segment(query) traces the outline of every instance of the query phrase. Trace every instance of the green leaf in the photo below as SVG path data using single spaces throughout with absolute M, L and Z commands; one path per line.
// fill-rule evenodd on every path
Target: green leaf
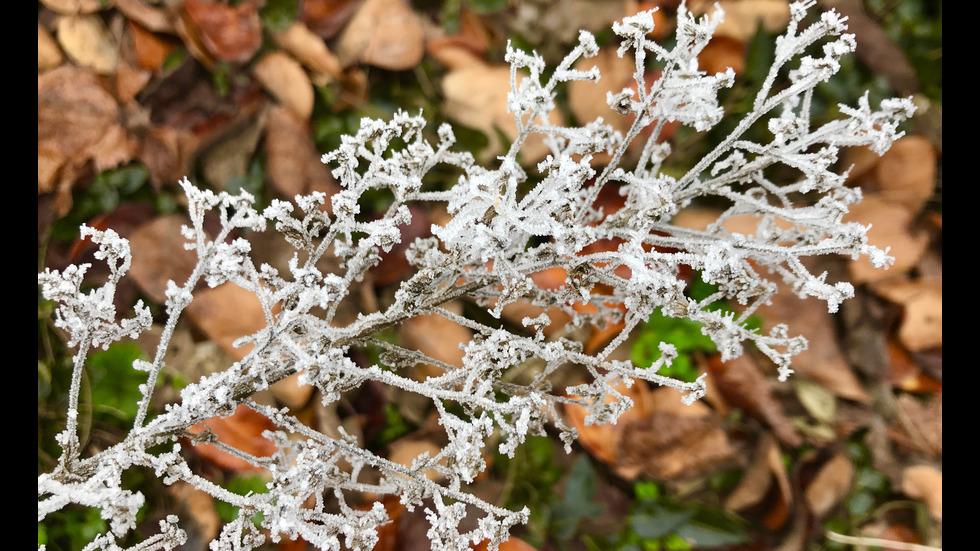
M 598 517 L 604 510 L 604 506 L 594 502 L 596 491 L 595 472 L 587 456 L 583 454 L 579 456 L 570 473 L 566 484 L 564 498 L 552 507 L 552 517 L 556 519 L 553 523 L 553 530 L 556 537 L 562 542 L 571 539 L 583 519 Z
M 641 511 L 630 516 L 629 525 L 637 535 L 643 538 L 656 539 L 675 532 L 695 515 L 696 509 L 670 503 L 658 503 L 652 506 L 644 507 Z
M 270 32 L 275 33 L 284 31 L 297 19 L 299 12 L 299 0 L 267 0 L 265 5 L 260 12 L 262 22 L 264 27 Z

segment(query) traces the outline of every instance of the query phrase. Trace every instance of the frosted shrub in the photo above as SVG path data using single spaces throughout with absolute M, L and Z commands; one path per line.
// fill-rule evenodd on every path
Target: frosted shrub
M 621 40 L 619 54 L 636 58 L 635 87 L 607 96 L 610 107 L 636 118 L 624 137 L 598 119 L 576 129 L 547 124 L 558 86 L 572 80 L 598 80 L 599 71 L 573 71 L 572 64 L 599 52 L 591 34 L 582 31 L 578 44 L 545 81 L 542 58 L 508 47 L 512 89 L 507 102 L 519 131 L 509 151 L 492 167 L 478 166 L 469 154 L 454 151 L 452 129 L 440 127 L 436 144 L 425 140 L 423 117 L 399 113 L 390 122 L 363 119 L 360 130 L 324 157 L 344 189 L 332 197 L 317 194 L 255 210 L 252 197 L 199 190 L 185 180 L 191 224 L 183 233 L 198 262 L 187 282 L 168 284 L 164 334 L 152 361 L 135 361 L 133 368 L 147 373 L 135 425 L 122 442 L 85 458 L 77 428 L 80 377 L 89 350 L 144 331 L 152 322 L 148 308 L 137 303 L 134 316 L 120 321 L 112 297 L 131 260 L 128 242 L 111 231 L 81 230 L 101 247 L 96 257 L 109 265 L 110 277 L 100 289 L 81 290 L 87 264 L 37 275 L 44 296 L 59 303 L 55 321 L 76 348 L 66 429 L 57 436 L 63 451 L 55 471 L 38 476 L 38 522 L 70 503 L 98 508 L 111 528 L 87 549 L 119 549 L 116 540 L 134 529 L 143 496 L 121 486 L 122 472 L 137 466 L 150 468 L 168 485 L 180 480 L 240 509 L 239 518 L 225 526 L 211 549 L 251 549 L 265 540 L 300 537 L 322 549 L 371 549 L 387 516 L 382 504 L 354 507 L 365 494 L 397 496 L 407 508 L 424 507 L 433 550 L 464 550 L 487 538 L 494 549 L 530 512 L 501 509 L 465 491 L 485 468 L 484 451 L 491 443 L 507 454 L 551 423 L 568 448 L 577 434 L 562 419 L 561 404 L 579 404 L 589 412 L 587 424 L 613 423 L 632 403 L 615 388 L 638 379 L 682 389 L 689 403 L 705 393 L 703 381 L 683 382 L 656 373 L 677 355 L 671 343 L 660 344 L 661 358 L 647 370 L 609 356 L 652 312 L 699 321 L 726 360 L 741 355 L 748 343 L 775 362 L 783 379 L 806 341 L 781 324 L 766 334 L 745 327 L 746 318 L 776 293 L 775 279 L 788 283 L 799 296 L 823 299 L 832 312 L 854 291 L 848 283 L 832 283 L 806 270 L 803 257 L 833 254 L 868 257 L 875 266 L 887 267 L 891 257 L 866 242 L 866 228 L 841 219 L 862 195 L 833 170 L 841 146 L 867 145 L 881 155 L 900 134 L 896 127 L 914 111 L 910 100 L 889 100 L 873 111 L 866 96 L 854 107 L 841 106 L 842 119 L 813 128 L 809 119 L 814 88 L 839 70 L 838 60 L 855 49 L 841 16 L 828 11 L 806 27 L 802 21 L 811 2 L 794 4 L 789 28 L 776 42 L 775 61 L 750 110 L 732 133 L 679 178 L 660 171 L 672 147 L 652 139 L 672 120 L 705 132 L 724 117 L 716 93 L 733 82 L 733 71 L 711 75 L 699 70 L 697 57 L 721 19 L 720 10 L 699 20 L 680 8 L 675 47 L 670 51 L 647 39 L 654 22 L 649 12 L 630 17 L 612 27 Z M 337 439 L 310 429 L 283 410 L 250 402 L 251 394 L 297 372 L 328 403 L 371 380 L 431 399 L 449 443 L 435 455 L 422 454 L 408 468 L 367 451 L 344 433 Z M 257 295 L 269 325 L 238 342 L 254 346 L 242 360 L 183 389 L 180 400 L 149 421 L 147 414 L 173 331 L 196 288 L 229 281 Z M 262 413 L 279 428 L 267 434 L 279 450 L 263 459 L 218 443 L 221 448 L 267 470 L 269 493 L 240 496 L 193 473 L 178 444 L 193 424 L 234 412 L 242 403 Z M 356 281 L 402 238 L 398 227 L 412 219 L 411 202 L 444 202 L 452 219 L 410 245 L 408 257 L 416 269 L 397 289 L 394 304 L 342 326 L 331 322 Z M 505 306 L 519 300 L 541 309 L 560 308 L 572 319 L 568 326 L 619 324 L 624 329 L 593 356 L 564 332 L 545 335 L 549 314 L 523 318 L 523 331 L 506 324 L 494 328 L 444 308 L 448 301 L 466 298 L 499 318 Z M 440 315 L 474 331 L 459 368 L 377 338 L 378 333 L 419 315 Z M 272 227 L 296 249 L 286 274 L 252 261 L 249 242 L 231 235 Z M 701 231 L 671 225 L 677 211 L 701 197 L 714 197 L 728 205 L 718 219 Z M 551 152 L 531 179 L 516 157 L 530 135 L 543 134 Z M 138 549 L 171 549 L 186 538 L 172 515 Z M 449 191 L 424 191 L 424 176 L 439 164 L 456 167 L 463 175 Z M 380 218 L 359 217 L 359 198 L 380 188 L 395 198 Z M 687 297 L 681 271 L 690 266 L 718 291 L 700 302 Z M 564 287 L 541 289 L 528 276 L 557 266 L 567 271 Z M 612 214 L 594 206 L 601 189 L 617 185 L 626 205 Z M 347 356 L 353 347 L 380 346 L 384 365 L 360 366 Z M 744 213 L 754 215 L 758 225 L 750 236 L 727 232 L 724 221 Z M 445 372 L 418 382 L 405 373 L 419 362 L 440 366 Z M 742 136 L 758 121 L 767 121 L 773 139 L 759 144 Z M 323 274 L 317 262 L 328 253 L 342 260 L 343 271 Z M 203 229 L 205 213 L 217 212 L 222 230 L 212 239 Z M 553 388 L 556 373 L 572 371 L 582 385 Z M 775 182 L 767 177 L 778 164 L 793 170 L 795 181 Z M 709 310 L 706 306 L 722 298 L 738 305 L 737 314 Z M 624 153 L 634 139 L 641 139 L 635 163 L 626 167 Z M 654 82 L 645 81 L 649 58 L 662 72 Z M 514 368 L 529 371 L 516 378 L 503 377 Z M 602 167 L 592 161 L 601 152 L 610 160 Z M 420 474 L 431 469 L 441 475 L 435 482 Z M 590 247 L 601 239 L 618 247 Z M 261 531 L 250 519 L 262 514 Z

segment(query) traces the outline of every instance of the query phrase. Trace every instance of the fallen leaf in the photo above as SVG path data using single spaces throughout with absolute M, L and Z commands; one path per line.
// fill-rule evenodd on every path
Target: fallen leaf
M 50 9 L 61 14 L 68 15 L 85 14 L 97 12 L 105 6 L 103 0 L 40 0 L 41 4 Z
M 906 468 L 903 473 L 902 482 L 902 492 L 911 498 L 920 500 L 924 502 L 935 519 L 942 522 L 942 472 L 934 467 L 927 465 L 914 465 Z
M 306 0 L 300 3 L 300 13 L 299 20 L 304 23 L 316 34 L 326 39 L 333 37 L 345 24 L 361 4 L 363 0 Z
M 871 226 L 868 232 L 868 243 L 881 249 L 890 248 L 889 254 L 895 258 L 895 263 L 886 270 L 876 269 L 864 258 L 852 259 L 850 263 L 851 281 L 855 284 L 882 280 L 904 272 L 914 267 L 925 251 L 928 245 L 928 235 L 912 228 L 913 217 L 903 205 L 891 202 L 876 196 L 866 196 L 861 203 L 850 206 L 850 212 L 842 218 L 844 222 L 857 222 L 865 226 Z
M 713 37 L 707 45 L 698 55 L 698 61 L 699 69 L 710 75 L 726 72 L 728 68 L 732 69 L 736 75 L 740 75 L 744 72 L 746 64 L 746 47 L 745 42 L 726 35 L 718 35 Z
M 181 14 L 192 27 L 209 53 L 219 60 L 234 63 L 243 63 L 251 59 L 261 46 L 262 38 L 262 28 L 256 4 L 247 0 L 234 6 L 222 3 L 214 3 L 201 0 L 185 0 L 181 9 Z
M 267 177 L 274 188 L 285 197 L 291 198 L 299 194 L 305 194 L 315 190 L 327 193 L 328 199 L 326 205 L 330 206 L 329 196 L 340 189 L 332 177 L 327 166 L 322 163 L 312 139 L 307 120 L 302 119 L 291 110 L 281 105 L 270 109 L 266 122 L 264 148 L 266 159 Z
M 781 454 L 776 440 L 768 434 L 764 434 L 759 440 L 751 466 L 743 475 L 738 484 L 725 501 L 725 508 L 732 511 L 741 511 L 758 505 L 767 495 L 775 478 L 779 487 L 784 506 L 792 501 L 792 497 L 788 479 L 781 458 Z
M 473 334 L 471 330 L 438 314 L 431 314 L 411 318 L 402 323 L 398 330 L 402 337 L 420 352 L 433 359 L 457 367 L 462 367 L 464 352 L 459 345 L 471 342 Z M 443 374 L 443 369 L 432 364 L 426 364 L 421 366 L 416 366 L 417 374 L 423 379 Z M 451 303 L 443 306 L 453 311 L 461 312 L 462 305 L 458 303 Z
M 238 349 L 232 344 L 241 337 L 254 334 L 266 326 L 265 314 L 259 301 L 255 294 L 227 281 L 218 287 L 206 289 L 196 292 L 193 300 L 185 310 L 189 319 L 214 341 L 235 361 L 241 360 L 254 346 L 250 343 Z
M 59 43 L 67 55 L 78 65 L 90 68 L 101 74 L 108 74 L 114 71 L 119 61 L 119 48 L 107 30 L 101 18 L 97 15 L 86 15 L 64 16 L 58 20 L 56 31 Z
M 389 447 L 388 459 L 407 468 L 410 468 L 415 459 L 426 452 L 430 458 L 434 457 L 442 451 L 442 447 L 434 442 L 427 440 L 416 440 L 405 438 L 401 438 L 391 443 Z M 427 480 L 437 481 L 443 479 L 435 469 L 429 469 L 421 473 Z
M 776 400 L 766 379 L 751 358 L 747 356 L 741 356 L 725 362 L 721 362 L 719 354 L 710 358 L 708 362 L 709 369 L 721 393 L 730 405 L 741 409 L 750 415 L 759 418 L 770 426 L 781 441 L 794 448 L 801 444 L 802 440 L 793 427 L 791 420 L 786 415 L 780 402 Z
M 166 299 L 167 282 L 171 280 L 182 286 L 193 271 L 197 261 L 197 254 L 184 248 L 185 239 L 181 236 L 180 228 L 189 221 L 182 215 L 159 216 L 140 227 L 129 236 L 133 257 L 129 274 L 144 294 L 157 304 L 164 304 Z
M 850 490 L 855 470 L 849 458 L 842 453 L 837 453 L 821 467 L 813 479 L 805 489 L 804 495 L 814 515 L 818 518 L 825 518 L 832 510 L 838 504 L 844 499 Z
M 232 415 L 227 417 L 216 417 L 190 427 L 187 432 L 198 435 L 208 429 L 217 436 L 220 442 L 257 457 L 269 457 L 277 451 L 276 444 L 262 436 L 263 431 L 276 431 L 276 425 L 266 417 L 244 405 L 240 405 Z M 193 445 L 195 452 L 223 468 L 234 471 L 259 471 L 264 470 L 243 459 L 229 454 L 210 444 Z
M 60 65 L 63 60 L 62 53 L 54 39 L 46 29 L 38 22 L 37 36 L 38 42 L 38 72 L 43 72 Z
M 70 65 L 62 65 L 38 76 L 38 194 L 60 189 L 62 193 L 70 191 L 76 177 L 85 172 L 90 161 L 98 172 L 115 167 L 132 158 L 134 147 L 120 123 L 120 111 L 115 99 L 101 87 L 95 73 L 90 70 Z M 66 198 L 70 206 L 70 193 Z
M 575 70 L 587 71 L 595 67 L 600 71 L 601 79 L 597 82 L 577 80 L 567 84 L 569 109 L 581 123 L 588 123 L 600 117 L 616 130 L 625 135 L 631 126 L 632 120 L 610 108 L 606 102 L 607 92 L 617 93 L 626 88 L 635 88 L 633 75 L 636 70 L 634 60 L 618 56 L 616 47 L 607 47 L 601 49 L 596 57 L 580 59 L 574 66 Z
M 790 320 L 790 328 L 804 332 L 808 342 L 808 348 L 793 357 L 792 368 L 799 376 L 818 383 L 840 397 L 864 403 L 870 403 L 871 399 L 845 358 L 838 343 L 836 323 L 833 315 L 828 312 L 826 303 L 815 298 L 801 299 L 794 294 L 785 283 L 778 281 L 778 292 L 756 311 L 763 320 L 763 332 L 767 333 L 781 320 Z
M 760 25 L 771 34 L 778 33 L 785 29 L 790 19 L 789 3 L 785 0 L 722 0 L 718 2 L 707 0 L 696 0 L 689 3 L 690 10 L 695 13 L 702 13 L 712 11 L 717 4 L 724 12 L 724 19 L 715 32 L 716 36 L 721 35 L 731 37 L 743 42 L 748 42 L 755 34 Z
M 143 27 L 153 32 L 173 34 L 175 31 L 171 13 L 166 9 L 155 7 L 141 0 L 113 0 L 114 7 L 124 14 L 130 22 L 134 22 Z
M 248 175 L 250 162 L 254 156 L 265 125 L 265 117 L 263 112 L 258 117 L 248 118 L 244 117 L 230 125 L 235 131 L 225 131 L 215 135 L 213 140 L 201 154 L 200 158 L 201 168 L 205 179 L 214 189 L 224 190 L 232 181 L 244 179 Z
M 624 429 L 630 421 L 642 419 L 649 415 L 650 391 L 645 383 L 638 381 L 628 388 L 623 382 L 616 386 L 616 391 L 633 401 L 633 406 L 620 416 L 616 424 L 586 424 L 587 410 L 578 404 L 564 404 L 564 412 L 570 423 L 577 430 L 579 443 L 595 458 L 614 468 L 620 465 L 620 445 Z M 629 469 L 628 478 L 634 478 L 638 473 L 638 468 Z M 615 397 L 607 395 L 606 402 L 611 402 Z
M 871 190 L 883 198 L 901 204 L 914 216 L 921 211 L 928 199 L 932 197 L 936 183 L 937 161 L 937 154 L 930 142 L 923 136 L 912 135 L 903 137 L 895 142 L 876 164 L 875 177 L 878 185 Z
M 424 51 L 424 32 L 419 18 L 408 4 L 403 0 L 365 0 L 344 29 L 336 45 L 337 56 L 343 66 L 347 66 L 360 62 L 390 70 L 404 70 L 415 66 L 421 61 Z
M 132 41 L 134 52 L 141 68 L 153 71 L 159 71 L 163 66 L 164 62 L 171 53 L 180 44 L 169 38 L 165 38 L 149 31 L 133 20 L 128 20 L 127 29 Z
M 503 145 L 498 135 L 500 131 L 508 140 L 512 141 L 517 138 L 517 128 L 512 114 L 507 111 L 507 95 L 510 91 L 510 67 L 502 65 L 491 66 L 482 63 L 449 72 L 443 79 L 442 86 L 445 99 L 443 106 L 443 114 L 459 123 L 477 130 L 486 135 L 489 143 L 481 155 L 488 158 L 503 153 Z M 522 162 L 529 164 L 539 162 L 551 151 L 544 143 L 543 135 L 533 134 L 526 139 L 522 151 Z M 549 114 L 549 123 L 556 125 L 562 125 L 560 113 L 556 110 Z
M 200 141 L 191 131 L 162 125 L 156 125 L 147 129 L 143 136 L 138 157 L 140 161 L 147 167 L 150 175 L 150 182 L 157 188 L 171 184 L 189 173 L 190 160 Z
M 149 82 L 152 77 L 151 72 L 122 61 L 118 66 L 114 74 L 116 93 L 117 97 L 121 104 L 128 106 L 134 106 L 137 104 L 136 97 L 140 92 Z
M 626 467 L 633 467 L 646 476 L 660 480 L 683 479 L 710 473 L 735 456 L 735 450 L 730 443 L 718 416 L 697 417 L 656 411 L 649 415 L 631 422 L 623 428 L 623 436 L 619 443 L 620 459 L 618 465 L 620 473 Z
M 300 374 L 296 373 L 282 379 L 271 385 L 269 389 L 278 402 L 293 411 L 298 410 L 307 404 L 314 391 L 314 386 L 307 384 L 302 384 L 299 382 Z
M 308 76 L 299 63 L 287 54 L 279 51 L 275 51 L 267 54 L 258 61 L 253 68 L 253 73 L 256 78 L 271 95 L 277 99 L 279 103 L 289 108 L 302 120 L 309 120 L 312 114 L 314 102 L 314 92 L 312 84 Z
M 329 80 L 339 79 L 342 75 L 342 69 L 339 61 L 335 55 L 329 51 L 324 40 L 306 27 L 303 23 L 294 22 L 291 26 L 281 33 L 273 36 L 274 41 L 283 49 L 288 52 L 315 73 L 321 75 L 321 82 L 317 82 L 317 85 L 323 85 Z
M 892 280 L 878 283 L 873 288 L 878 295 L 903 306 L 904 311 L 898 335 L 903 345 L 910 351 L 916 352 L 942 346 L 942 280 L 920 279 L 918 280 Z
M 174 499 L 177 505 L 187 512 L 186 520 L 191 522 L 200 541 L 210 541 L 218 536 L 218 531 L 221 526 L 221 521 L 214 504 L 214 499 L 207 492 L 198 489 L 189 483 L 181 480 L 167 487 L 167 491 Z
M 932 395 L 924 402 L 906 393 L 902 393 L 896 400 L 896 415 L 888 431 L 888 435 L 892 440 L 906 448 L 923 452 L 935 457 L 942 456 L 942 393 Z

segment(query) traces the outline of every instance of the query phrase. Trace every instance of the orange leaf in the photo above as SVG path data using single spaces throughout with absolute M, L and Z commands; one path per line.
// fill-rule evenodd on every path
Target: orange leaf
M 265 416 L 241 404 L 236 410 L 234 414 L 228 417 L 216 417 L 193 426 L 187 431 L 193 434 L 200 434 L 209 428 L 217 436 L 219 441 L 256 457 L 268 457 L 278 449 L 271 441 L 262 436 L 263 431 L 276 429 L 275 425 Z M 200 444 L 193 447 L 195 452 L 223 468 L 236 471 L 257 471 L 262 469 L 240 458 L 231 455 L 210 444 Z

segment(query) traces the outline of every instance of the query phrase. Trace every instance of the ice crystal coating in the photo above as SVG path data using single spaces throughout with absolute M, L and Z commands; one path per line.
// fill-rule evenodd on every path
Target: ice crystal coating
M 551 422 L 568 448 L 576 433 L 562 419 L 560 405 L 577 403 L 589 411 L 588 424 L 613 423 L 632 403 L 614 387 L 638 379 L 687 391 L 686 403 L 704 395 L 704 382 L 685 383 L 657 374 L 677 356 L 671 343 L 661 343 L 662 358 L 647 370 L 608 357 L 654 311 L 698 321 L 726 359 L 740 355 L 748 341 L 777 364 L 783 379 L 806 342 L 781 324 L 766 335 L 745 327 L 746 319 L 775 293 L 774 277 L 790 284 L 796 293 L 825 300 L 831 312 L 854 292 L 849 284 L 809 273 L 802 258 L 832 254 L 868 257 L 875 266 L 887 267 L 890 257 L 867 243 L 866 228 L 841 219 L 861 193 L 843 186 L 843 177 L 832 170 L 842 146 L 867 145 L 882 154 L 901 134 L 897 126 L 914 112 L 909 99 L 890 99 L 873 111 L 865 95 L 855 107 L 840 106 L 845 118 L 813 128 L 809 116 L 814 87 L 839 70 L 839 58 L 855 49 L 842 17 L 829 11 L 804 29 L 804 15 L 814 2 L 794 3 L 789 28 L 777 41 L 775 61 L 750 111 L 730 135 L 680 178 L 660 172 L 671 145 L 647 138 L 633 167 L 623 164 L 625 149 L 642 134 L 657 137 L 670 121 L 707 131 L 723 118 L 717 92 L 733 83 L 733 73 L 706 74 L 696 60 L 722 18 L 721 10 L 699 19 L 680 7 L 675 48 L 668 50 L 647 38 L 655 23 L 649 12 L 626 18 L 612 28 L 621 39 L 618 55 L 636 59 L 635 86 L 608 97 L 610 107 L 635 118 L 625 137 L 597 119 L 574 129 L 547 123 L 559 84 L 573 80 L 598 80 L 599 70 L 575 71 L 572 64 L 599 51 L 588 32 L 546 81 L 541 57 L 508 47 L 512 89 L 507 101 L 519 131 L 510 151 L 494 167 L 477 167 L 471 155 L 452 151 L 455 139 L 449 126 L 439 127 L 435 144 L 425 138 L 426 119 L 399 112 L 390 122 L 364 119 L 359 131 L 323 157 L 344 189 L 332 197 L 317 194 L 255 210 L 252 196 L 203 191 L 184 181 L 191 224 L 182 231 L 198 261 L 188 281 L 168 284 L 164 333 L 152 362 L 138 361 L 133 367 L 148 374 L 135 425 L 123 442 L 83 458 L 76 424 L 80 375 L 89 350 L 141 332 L 151 324 L 149 310 L 138 303 L 135 317 L 118 321 L 113 292 L 131 263 L 128 243 L 113 232 L 81 229 L 100 246 L 97 258 L 110 266 L 109 282 L 94 291 L 81 291 L 86 265 L 38 274 L 42 295 L 59 303 L 55 321 L 76 348 L 67 427 L 57 438 L 64 451 L 55 471 L 38 476 L 38 522 L 71 502 L 99 509 L 112 530 L 96 538 L 86 549 L 119 549 L 116 540 L 134 529 L 143 496 L 121 487 L 121 473 L 134 466 L 149 467 L 167 484 L 183 481 L 241 509 L 238 519 L 224 527 L 211 549 L 252 549 L 266 540 L 301 537 L 322 549 L 372 549 L 388 516 L 379 502 L 367 510 L 348 501 L 355 495 L 396 496 L 407 508 L 424 507 L 432 549 L 462 551 L 485 539 L 493 550 L 529 512 L 501 509 L 466 492 L 466 485 L 485 469 L 484 450 L 491 443 L 507 455 Z M 283 410 L 250 402 L 250 394 L 296 372 L 329 403 L 370 380 L 431 399 L 449 443 L 433 457 L 422 454 L 407 468 L 361 448 L 341 430 L 335 438 L 310 429 Z M 243 360 L 182 390 L 181 400 L 148 422 L 147 412 L 173 331 L 200 282 L 213 287 L 228 281 L 256 294 L 270 324 L 240 341 L 255 345 Z M 176 442 L 195 423 L 232 412 L 243 403 L 264 414 L 279 428 L 271 437 L 279 450 L 269 459 L 236 454 L 270 472 L 269 493 L 242 496 L 221 488 L 192 472 Z M 408 257 L 417 270 L 401 284 L 390 308 L 364 314 L 348 325 L 333 325 L 339 304 L 352 293 L 352 285 L 403 237 L 398 227 L 412 219 L 411 202 L 444 202 L 451 220 L 410 245 Z M 443 307 L 459 297 L 472 300 L 497 317 L 514 301 L 565 311 L 572 327 L 620 323 L 624 329 L 603 349 L 591 355 L 566 334 L 543 335 L 552 320 L 546 313 L 523 319 L 524 330 L 491 327 Z M 441 315 L 474 331 L 463 349 L 463 367 L 455 367 L 376 337 L 380 331 L 420 315 Z M 248 241 L 228 238 L 236 228 L 263 232 L 270 226 L 296 249 L 287 274 L 253 262 Z M 703 231 L 673 226 L 672 216 L 701 196 L 722 200 L 729 207 Z M 531 134 L 543 134 L 552 151 L 532 180 L 516 157 Z M 447 191 L 424 191 L 423 178 L 439 164 L 456 167 L 464 175 Z M 140 549 L 172 549 L 187 539 L 173 516 Z M 360 218 L 359 198 L 373 190 L 388 190 L 395 200 L 379 218 Z M 690 266 L 719 291 L 700 302 L 687 297 L 681 271 Z M 360 366 L 347 356 L 352 347 L 380 346 L 386 366 Z M 615 213 L 604 213 L 595 200 L 606 186 L 616 186 L 626 205 Z M 565 269 L 564 287 L 540 289 L 529 276 L 551 268 Z M 748 236 L 728 232 L 723 222 L 744 213 L 754 215 L 758 225 Z M 440 366 L 446 373 L 417 382 L 405 372 L 418 362 Z M 764 120 L 773 136 L 767 144 L 749 141 L 744 132 Z M 796 181 L 770 182 L 768 169 L 778 164 L 796 171 Z M 317 262 L 328 253 L 344 261 L 342 273 L 324 273 Z M 582 384 L 554 389 L 553 374 L 578 372 Z M 722 298 L 739 305 L 736 315 L 709 310 L 707 305 Z M 206 212 L 217 212 L 221 229 L 213 238 L 203 230 Z M 648 64 L 658 66 L 661 76 L 651 83 L 646 78 Z M 599 151 L 612 159 L 603 167 L 592 162 Z M 524 370 L 519 384 L 504 376 L 515 369 Z M 430 469 L 440 474 L 439 483 L 421 475 Z M 262 512 L 262 532 L 249 519 Z M 329 200 L 333 215 L 319 208 Z M 600 240 L 615 247 L 589 247 Z

